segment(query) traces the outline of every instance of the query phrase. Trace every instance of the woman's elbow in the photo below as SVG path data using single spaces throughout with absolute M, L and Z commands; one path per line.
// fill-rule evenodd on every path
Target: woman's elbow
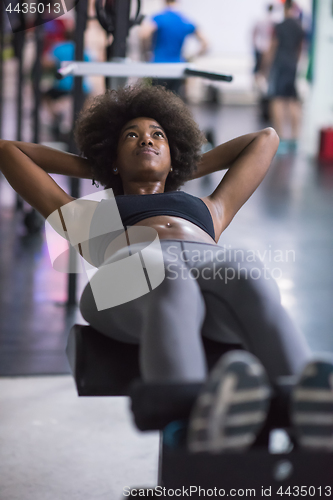
M 273 127 L 268 127 L 262 130 L 262 132 L 273 142 L 274 142 L 278 145 L 280 140 L 278 135 L 276 131 Z
M 265 143 L 271 147 L 275 155 L 279 145 L 280 139 L 276 131 L 273 127 L 267 127 L 261 131 L 265 138 Z
M 2 139 L 0 139 L 0 150 L 4 148 L 5 146 L 9 141 Z

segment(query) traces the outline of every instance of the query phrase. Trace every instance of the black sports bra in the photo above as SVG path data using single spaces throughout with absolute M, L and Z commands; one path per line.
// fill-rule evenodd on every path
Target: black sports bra
M 142 195 L 135 194 L 131 195 L 119 195 L 115 197 L 121 220 L 123 226 L 131 226 L 144 219 L 155 216 L 162 215 L 167 215 L 179 217 L 187 220 L 193 223 L 202 229 L 207 233 L 215 240 L 215 234 L 213 222 L 210 212 L 206 204 L 199 198 L 181 191 L 169 191 L 171 192 Z M 103 205 L 111 200 L 102 200 L 99 204 L 95 212 L 91 222 L 91 232 L 89 242 L 89 249 L 91 260 L 96 267 L 99 267 L 104 261 L 105 252 L 109 244 L 119 235 L 123 233 L 123 229 L 119 229 L 108 232 L 99 236 L 93 236 L 95 223 L 98 219 L 97 227 L 100 227 L 101 221 L 105 215 L 103 215 Z M 108 227 L 108 220 L 104 222 Z
M 143 195 L 136 194 L 132 195 L 119 195 L 115 197 L 121 218 L 124 226 L 131 226 L 144 219 L 155 216 L 164 215 L 176 216 L 187 220 L 193 223 L 202 229 L 207 233 L 215 240 L 215 234 L 213 222 L 210 212 L 206 204 L 199 198 L 182 191 L 171 191 L 169 192 Z

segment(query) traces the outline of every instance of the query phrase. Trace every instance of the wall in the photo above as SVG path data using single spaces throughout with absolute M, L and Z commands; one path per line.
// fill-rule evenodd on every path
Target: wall
M 319 131 L 322 127 L 333 126 L 333 4 L 332 0 L 317 0 L 316 25 L 315 54 L 314 57 L 314 79 L 309 99 L 305 107 L 304 118 L 303 142 L 307 153 L 314 155 L 318 152 Z

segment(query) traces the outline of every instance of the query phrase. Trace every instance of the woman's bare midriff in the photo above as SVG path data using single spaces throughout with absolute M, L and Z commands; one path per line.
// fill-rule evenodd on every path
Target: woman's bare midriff
M 193 223 L 179 217 L 169 216 L 155 216 L 143 220 L 135 224 L 134 226 L 143 226 L 152 228 L 157 231 L 160 240 L 170 239 L 173 240 L 182 240 L 205 243 L 216 245 L 217 244 L 212 237 L 211 237 L 202 229 Z M 113 255 L 117 251 L 124 247 L 124 237 L 118 237 L 112 241 L 106 250 L 105 255 L 105 260 Z

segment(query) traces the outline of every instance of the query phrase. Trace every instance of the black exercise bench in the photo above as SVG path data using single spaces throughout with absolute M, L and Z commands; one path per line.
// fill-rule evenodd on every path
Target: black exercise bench
M 169 490 L 170 495 L 182 493 L 181 497 L 202 498 L 204 493 L 213 497 L 229 496 L 238 498 L 242 496 L 268 497 L 279 500 L 299 495 L 318 499 L 333 496 L 333 453 L 311 453 L 298 449 L 282 454 L 269 453 L 265 438 L 246 453 L 225 453 L 221 454 L 201 453 L 190 453 L 185 446 L 174 447 L 167 444 L 163 438 L 163 431 L 171 422 L 188 418 L 192 406 L 199 392 L 201 384 L 181 384 L 145 385 L 140 379 L 138 357 L 139 345 L 122 343 L 104 336 L 90 326 L 74 325 L 69 335 L 67 349 L 67 354 L 79 396 L 130 396 L 135 423 L 140 430 L 159 430 L 161 434 L 161 443 L 158 478 L 159 494 L 165 487 L 163 499 Z M 210 340 L 203 339 L 209 369 L 213 366 L 224 353 L 234 348 L 241 349 L 239 345 L 220 344 Z M 282 427 L 278 406 L 270 417 L 270 428 Z

